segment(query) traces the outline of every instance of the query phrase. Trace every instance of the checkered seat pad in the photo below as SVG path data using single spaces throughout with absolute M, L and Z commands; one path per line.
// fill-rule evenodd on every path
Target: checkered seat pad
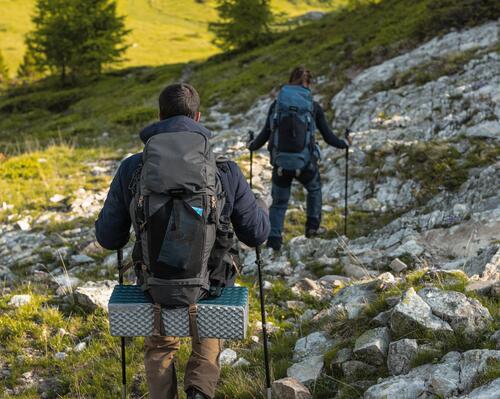
M 245 339 L 248 322 L 248 289 L 243 287 L 230 287 L 224 289 L 221 297 L 202 300 L 198 303 L 198 313 L 197 324 L 200 337 L 206 337 L 226 339 Z M 118 285 L 114 289 L 108 305 L 111 336 L 150 336 L 153 332 L 153 324 L 154 316 L 152 300 L 147 293 L 143 292 L 139 286 L 127 285 Z M 162 318 L 166 336 L 189 336 L 189 323 L 188 308 L 162 308 Z

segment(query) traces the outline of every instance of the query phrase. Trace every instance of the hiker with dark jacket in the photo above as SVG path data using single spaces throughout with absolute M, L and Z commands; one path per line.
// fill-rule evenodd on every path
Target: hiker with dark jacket
M 225 197 L 225 203 L 222 213 L 231 223 L 238 239 L 247 245 L 253 247 L 260 245 L 266 240 L 269 233 L 269 224 L 267 210 L 257 202 L 239 167 L 234 162 L 226 161 L 220 169 L 220 179 Z M 134 177 L 142 165 L 143 153 L 138 153 L 124 160 L 121 164 L 112 182 L 103 208 L 95 224 L 97 241 L 104 247 L 111 250 L 122 248 L 129 240 L 132 220 L 129 209 L 133 196 L 133 185 Z M 183 132 L 197 132 L 209 139 L 212 133 L 200 123 L 200 99 L 195 89 L 188 84 L 173 84 L 164 89 L 159 98 L 159 121 L 145 128 L 140 134 L 140 138 L 145 144 L 153 137 Z M 145 369 L 151 399 L 178 399 L 176 372 L 173 361 L 180 346 L 179 337 L 152 336 L 145 338 Z M 213 398 L 220 373 L 218 361 L 222 346 L 222 340 L 211 338 L 201 338 L 198 342 L 192 339 L 192 352 L 185 371 L 184 386 L 188 399 L 198 399 Z M 228 272 L 228 281 L 223 282 L 227 286 L 232 285 L 234 281 L 234 274 Z M 134 263 L 142 263 L 135 254 Z M 178 173 L 172 164 L 172 173 Z
M 248 147 L 251 152 L 260 149 L 267 141 L 273 167 L 272 182 L 272 204 L 270 208 L 271 231 L 266 245 L 275 250 L 280 250 L 282 243 L 282 232 L 287 208 L 291 192 L 291 185 L 294 178 L 298 180 L 307 190 L 307 219 L 305 227 L 305 234 L 308 238 L 317 236 L 324 229 L 320 227 L 321 220 L 322 200 L 321 184 L 318 163 L 320 156 L 319 149 L 314 139 L 315 127 L 319 130 L 324 140 L 331 146 L 342 149 L 348 148 L 351 143 L 351 139 L 339 139 L 329 128 L 323 109 L 317 102 L 313 101 L 310 89 L 312 77 L 310 71 L 303 67 L 297 67 L 292 71 L 288 85 L 283 86 L 277 100 L 272 103 L 269 110 L 265 126 L 257 137 L 248 143 Z

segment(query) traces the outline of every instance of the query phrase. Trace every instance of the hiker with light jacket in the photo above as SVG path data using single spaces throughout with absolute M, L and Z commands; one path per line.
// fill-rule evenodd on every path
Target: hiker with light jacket
M 312 97 L 311 88 L 312 77 L 310 71 L 303 67 L 297 67 L 292 72 L 288 83 L 281 88 L 277 99 L 270 107 L 265 125 L 259 135 L 247 145 L 250 151 L 255 151 L 259 149 L 267 142 L 273 168 L 272 179 L 272 204 L 270 208 L 270 215 L 271 231 L 266 245 L 276 251 L 281 249 L 283 239 L 282 234 L 286 212 L 291 192 L 291 184 L 294 179 L 298 180 L 307 190 L 307 218 L 305 228 L 305 235 L 309 238 L 322 234 L 325 230 L 321 226 L 322 197 L 320 175 L 318 165 L 320 158 L 320 152 L 314 136 L 317 127 L 324 140 L 331 146 L 345 150 L 352 142 L 350 138 L 340 140 L 329 128 L 323 109 Z
M 97 241 L 105 248 L 115 250 L 126 245 L 130 237 L 130 229 L 133 224 L 136 238 L 133 254 L 133 260 L 139 283 L 146 287 L 154 301 L 162 305 L 191 305 L 206 295 L 219 295 L 221 287 L 233 285 L 236 273 L 232 261 L 225 261 L 229 246 L 221 243 L 232 241 L 220 237 L 233 237 L 227 232 L 232 229 L 239 240 L 253 248 L 265 242 L 269 233 L 269 220 L 265 206 L 257 201 L 238 166 L 233 162 L 224 159 L 215 161 L 209 142 L 212 135 L 200 122 L 200 99 L 195 89 L 187 84 L 173 84 L 163 90 L 159 98 L 159 121 L 147 127 L 139 135 L 145 146 L 145 151 L 130 157 L 122 162 L 112 182 L 103 208 L 95 224 Z M 161 336 L 161 326 L 156 326 L 157 335 L 145 338 L 145 370 L 151 399 L 178 399 L 178 394 L 174 358 L 180 347 L 180 338 Z M 213 399 L 220 372 L 218 360 L 223 343 L 218 338 L 192 338 L 192 351 L 185 370 L 184 387 L 188 399 Z

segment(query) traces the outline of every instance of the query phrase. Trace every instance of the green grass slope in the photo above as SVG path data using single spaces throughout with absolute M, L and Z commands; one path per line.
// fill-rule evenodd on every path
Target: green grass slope
M 207 30 L 208 23 L 217 19 L 216 0 L 199 1 L 195 0 L 185 0 L 181 2 L 174 0 L 118 0 L 119 14 L 127 16 L 126 24 L 132 31 L 128 39 L 130 47 L 126 55 L 125 66 L 149 65 L 159 65 L 205 58 L 219 51 L 211 42 L 212 37 Z M 0 0 L 0 47 L 6 59 L 11 75 L 14 75 L 25 51 L 24 36 L 32 27 L 30 17 L 34 9 L 35 0 Z M 327 11 L 345 2 L 344 0 L 328 2 L 317 0 L 310 1 L 300 0 L 272 0 L 272 8 L 281 21 L 314 10 Z

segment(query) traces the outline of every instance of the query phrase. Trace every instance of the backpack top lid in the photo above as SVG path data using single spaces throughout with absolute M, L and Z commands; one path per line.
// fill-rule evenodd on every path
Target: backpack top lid
M 154 193 L 159 194 L 169 194 L 174 190 L 188 193 L 214 195 L 216 191 L 216 167 L 215 158 L 208 139 L 204 134 L 197 132 L 171 132 L 154 135 L 147 142 L 143 154 L 143 165 L 140 182 L 141 186 L 141 192 L 145 195 Z
M 299 114 L 310 113 L 312 116 L 314 103 L 311 90 L 301 85 L 289 85 L 289 84 L 282 87 L 279 93 L 277 101 L 277 112 L 282 113 L 286 113 L 293 112 Z

